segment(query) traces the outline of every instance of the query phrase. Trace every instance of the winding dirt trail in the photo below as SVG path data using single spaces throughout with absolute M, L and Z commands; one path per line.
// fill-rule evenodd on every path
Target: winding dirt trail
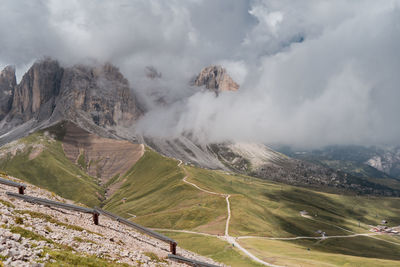
M 206 236 L 215 237 L 220 238 L 220 236 L 212 234 L 205 233 L 193 231 L 185 230 L 175 230 L 171 229 L 155 228 L 151 228 L 152 230 L 157 231 L 174 232 L 183 233 L 194 234 Z
M 225 235 L 221 236 L 210 234 L 192 231 L 184 230 L 162 229 L 153 229 L 163 231 L 178 232 L 208 236 L 216 237 L 229 243 L 233 245 L 244 253 L 253 260 L 264 265 L 274 267 L 284 267 L 279 265 L 275 265 L 264 261 L 258 258 L 240 245 L 236 240 L 243 239 L 250 239 L 252 238 L 257 239 L 280 240 L 293 240 L 306 239 L 323 240 L 333 238 L 349 238 L 361 236 L 372 238 L 386 242 L 395 244 L 400 246 L 400 243 L 393 242 L 375 237 L 380 233 L 356 233 L 336 225 L 325 222 L 319 221 L 322 223 L 336 227 L 344 231 L 346 231 L 353 234 L 347 235 L 323 236 L 319 237 L 311 236 L 284 237 L 274 237 L 252 236 L 245 236 L 233 237 L 229 235 L 229 227 L 231 216 L 231 211 L 229 198 L 232 196 L 229 194 L 219 193 L 207 190 L 202 188 L 195 184 L 191 182 L 187 181 L 188 174 L 184 167 L 181 166 L 183 162 L 181 160 L 177 160 L 179 161 L 178 167 L 181 167 L 185 174 L 185 176 L 182 181 L 192 186 L 199 190 L 209 194 L 216 195 L 220 196 L 225 198 L 227 205 L 227 214 L 228 214 L 225 227 Z M 302 216 L 312 220 L 316 220 L 310 217 Z
M 225 234 L 223 238 L 223 240 L 227 241 L 229 243 L 234 244 L 232 245 L 240 250 L 253 260 L 264 265 L 274 267 L 283 267 L 281 266 L 272 264 L 264 261 L 260 259 L 241 246 L 236 240 L 238 238 L 229 236 L 229 225 L 231 217 L 231 211 L 229 199 L 231 196 L 230 194 L 226 194 L 209 191 L 202 188 L 191 182 L 187 181 L 188 174 L 185 168 L 181 167 L 182 162 L 180 159 L 179 162 L 178 167 L 182 168 L 185 174 L 185 176 L 182 181 L 194 187 L 199 190 L 209 194 L 218 195 L 224 197 L 226 201 L 227 205 L 227 212 L 228 214 L 225 227 Z M 193 233 L 198 234 L 202 234 L 202 233 L 186 231 L 184 230 L 177 230 L 180 232 Z
M 251 238 L 258 239 L 278 240 L 291 240 L 308 239 L 323 240 L 331 238 L 347 238 L 359 236 L 366 236 L 370 237 L 376 235 L 380 235 L 377 233 L 365 233 L 363 234 L 341 235 L 317 237 L 306 236 L 288 237 L 284 238 L 286 237 L 279 238 L 278 236 L 277 238 L 271 237 L 251 236 L 241 236 L 237 238 L 239 239 L 253 239 Z
M 229 199 L 231 195 L 230 194 L 226 194 L 209 191 L 202 188 L 191 182 L 187 181 L 188 175 L 187 170 L 186 172 L 185 168 L 181 167 L 182 161 L 180 159 L 179 162 L 178 167 L 180 167 L 182 168 L 185 174 L 185 176 L 182 181 L 194 187 L 199 190 L 209 194 L 217 195 L 225 198 L 227 203 L 227 212 L 228 214 L 225 229 L 225 237 L 229 237 L 229 225 L 231 216 L 231 212 Z

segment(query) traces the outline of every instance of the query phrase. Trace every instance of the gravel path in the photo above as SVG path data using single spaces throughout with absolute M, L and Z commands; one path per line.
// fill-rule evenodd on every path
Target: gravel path
M 264 265 L 274 267 L 280 267 L 282 266 L 275 265 L 264 261 L 260 259 L 241 246 L 235 239 L 235 237 L 231 237 L 229 234 L 229 226 L 231 215 L 231 211 L 229 199 L 231 196 L 230 194 L 226 194 L 209 191 L 201 188 L 195 184 L 187 181 L 187 177 L 188 177 L 186 170 L 182 167 L 180 167 L 184 170 L 185 174 L 185 176 L 182 181 L 204 192 L 209 194 L 218 195 L 223 197 L 226 199 L 227 207 L 227 214 L 228 214 L 225 227 L 225 235 L 222 239 L 233 245 L 244 253 L 253 260 Z M 178 168 L 182 165 L 182 160 L 179 160 Z M 195 233 L 198 234 L 200 233 Z

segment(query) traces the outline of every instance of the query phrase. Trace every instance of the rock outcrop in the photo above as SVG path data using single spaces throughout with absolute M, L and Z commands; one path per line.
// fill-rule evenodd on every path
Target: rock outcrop
M 400 179 L 400 147 L 393 147 L 395 148 L 379 149 L 375 149 L 375 155 L 366 161 L 365 164 L 366 164 L 393 177 Z
M 2 118 L 0 134 L 6 133 L 17 126 L 29 122 L 34 124 L 28 127 L 32 128 L 44 122 L 53 123 L 64 119 L 73 121 L 87 129 L 92 130 L 104 135 L 111 132 L 115 132 L 117 127 L 130 127 L 143 114 L 131 90 L 129 83 L 115 66 L 108 63 L 103 65 L 90 66 L 86 65 L 77 65 L 69 67 L 63 67 L 55 60 L 47 58 L 35 63 L 23 77 L 20 83 L 16 86 L 14 69 L 8 68 L 2 72 L 0 80 L 0 120 Z
M 103 127 L 120 125 L 126 127 L 131 126 L 136 119 L 141 115 L 141 110 L 139 109 L 135 99 L 130 90 L 128 81 L 123 76 L 118 69 L 110 64 L 106 64 L 99 67 L 92 67 L 80 65 L 65 69 L 61 85 L 61 94 L 60 96 L 63 101 L 58 109 L 59 113 L 64 113 L 70 120 L 84 114 L 97 125 Z
M 223 67 L 219 66 L 212 65 L 201 70 L 200 74 L 196 78 L 194 81 L 194 85 L 199 86 L 204 86 L 208 89 L 215 92 L 217 95 L 224 91 L 236 91 L 239 89 L 239 85 L 228 75 L 226 71 Z
M 5 67 L 0 73 L 0 120 L 2 120 L 10 110 L 11 109 L 14 92 L 14 89 L 16 85 L 16 80 L 15 71 L 14 67 L 10 66 Z
M 60 91 L 60 86 L 63 73 L 63 70 L 57 61 L 46 59 L 34 64 L 23 77 L 20 83 L 16 87 L 14 92 L 10 119 L 18 120 L 18 122 L 24 122 L 29 120 L 32 118 L 44 119 L 50 116 L 55 105 L 56 98 Z

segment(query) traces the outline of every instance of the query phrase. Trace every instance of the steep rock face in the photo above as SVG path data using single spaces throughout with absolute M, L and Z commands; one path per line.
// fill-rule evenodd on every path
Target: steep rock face
M 63 103 L 63 107 L 60 111 L 65 114 L 68 118 L 73 119 L 80 114 L 90 118 L 95 124 L 102 127 L 119 125 L 126 127 L 130 126 L 142 113 L 129 89 L 129 83 L 122 75 L 117 68 L 108 63 L 100 67 L 90 67 L 81 65 L 65 69 L 61 86 Z
M 227 73 L 225 69 L 220 66 L 215 66 L 213 65 L 202 69 L 200 73 L 196 78 L 193 85 L 200 86 L 204 86 L 208 89 L 214 91 L 217 95 L 223 91 L 236 91 L 239 89 L 239 85 L 235 82 L 233 80 Z
M 141 116 L 142 112 L 135 98 L 130 89 L 129 84 L 117 68 L 110 64 L 98 65 L 77 65 L 63 68 L 56 60 L 47 58 L 36 62 L 23 77 L 20 83 L 16 86 L 14 70 L 10 69 L 2 74 L 0 84 L 1 97 L 0 102 L 0 119 L 0 136 L 13 130 L 13 138 L 8 135 L 8 141 L 24 136 L 28 131 L 45 127 L 64 119 L 70 120 L 89 130 L 108 137 L 118 136 L 125 131 L 120 129 L 132 126 L 135 121 Z M 13 97 L 5 97 L 3 91 Z
M 366 164 L 379 170 L 398 179 L 400 178 L 400 147 L 395 147 L 397 148 L 389 148 L 391 149 L 377 151 L 375 156 L 374 156 L 365 162 Z
M 14 93 L 10 119 L 16 119 L 22 122 L 24 122 L 32 118 L 36 118 L 40 119 L 48 117 L 51 114 L 55 104 L 55 100 L 59 93 L 61 80 L 62 79 L 63 71 L 58 62 L 50 59 L 45 59 L 34 64 L 23 77 L 21 81 L 17 86 Z
M 14 93 L 14 89 L 16 85 L 16 80 L 15 71 L 14 67 L 8 66 L 7 67 L 3 69 L 0 73 L 0 120 L 2 120 L 9 111 L 10 111 L 12 103 Z

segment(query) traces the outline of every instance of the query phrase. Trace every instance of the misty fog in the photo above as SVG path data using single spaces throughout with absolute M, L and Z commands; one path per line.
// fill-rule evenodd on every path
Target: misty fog
M 0 7 L 0 68 L 10 64 L 16 66 L 19 78 L 36 59 L 46 56 L 54 57 L 65 65 L 89 62 L 110 62 L 116 65 L 129 80 L 133 91 L 148 111 L 136 126 L 136 130 L 147 135 L 163 137 L 174 137 L 190 132 L 201 142 L 216 142 L 228 140 L 304 146 L 316 146 L 336 144 L 400 144 L 400 104 L 400 74 L 400 1 L 393 0 L 381 1 L 289 1 L 281 0 L 273 1 L 155 0 L 113 1 L 25 1 L 5 0 Z M 214 93 L 190 85 L 190 81 L 202 68 L 212 64 L 222 65 L 240 86 L 238 92 L 225 92 L 216 97 Z M 146 75 L 149 65 L 162 75 L 150 80 Z

